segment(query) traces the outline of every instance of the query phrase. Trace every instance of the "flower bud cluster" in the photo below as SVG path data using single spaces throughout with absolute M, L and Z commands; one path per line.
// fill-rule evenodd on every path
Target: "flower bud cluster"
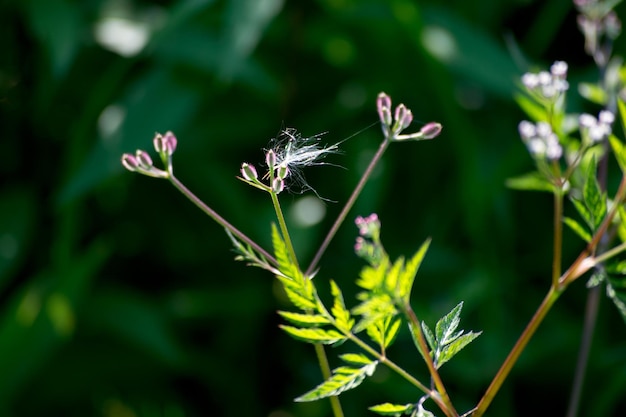
M 614 122 L 615 118 L 614 114 L 608 110 L 604 110 L 599 113 L 598 118 L 597 118 L 592 115 L 584 113 L 579 116 L 579 123 L 582 139 L 588 143 L 596 143 L 601 141 L 608 137 L 612 132 L 612 123 Z
M 168 132 L 164 135 L 156 133 L 153 143 L 155 149 L 161 158 L 167 170 L 160 169 L 153 166 L 153 161 L 147 152 L 143 150 L 137 150 L 135 154 L 125 153 L 122 155 L 121 162 L 126 169 L 132 172 L 137 172 L 141 174 L 157 178 L 168 178 L 172 171 L 171 157 L 176 149 L 177 144 L 177 140 L 172 132 Z
M 555 102 L 568 90 L 569 85 L 566 79 L 567 75 L 568 65 L 563 61 L 557 61 L 550 67 L 550 72 L 546 71 L 542 71 L 538 73 L 525 73 L 521 79 L 523 86 L 533 95 L 542 100 L 546 100 L 550 102 Z
M 420 140 L 431 139 L 439 135 L 442 129 L 441 124 L 434 122 L 427 123 L 419 132 L 405 135 L 399 134 L 404 130 L 409 127 L 413 119 L 412 111 L 403 104 L 399 104 L 395 109 L 393 119 L 392 116 L 392 103 L 390 97 L 382 91 L 377 98 L 377 108 L 383 132 L 386 138 L 397 141 L 411 139 Z
M 364 218 L 360 216 L 356 218 L 355 223 L 359 229 L 359 235 L 356 239 L 355 248 L 355 253 L 360 257 L 364 259 L 369 263 L 373 265 L 377 264 L 382 258 L 384 254 L 384 250 L 380 241 L 380 232 L 381 224 L 377 215 L 374 213 Z
M 563 155 L 563 149 L 559 142 L 558 137 L 552 130 L 551 126 L 545 122 L 541 122 L 534 124 L 528 121 L 521 121 L 518 127 L 518 130 L 523 142 L 524 142 L 532 156 L 536 159 L 558 160 Z

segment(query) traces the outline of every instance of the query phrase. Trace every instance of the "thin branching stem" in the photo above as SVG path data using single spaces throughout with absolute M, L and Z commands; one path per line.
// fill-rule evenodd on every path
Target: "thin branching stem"
M 403 312 L 410 323 L 417 333 L 417 339 L 420 349 L 423 353 L 424 359 L 435 386 L 447 410 L 454 416 L 459 416 L 453 405 L 448 395 L 442 380 L 429 353 L 430 350 L 428 346 L 422 331 L 420 321 L 409 303 L 403 303 L 402 306 Z
M 345 219 L 348 213 L 353 206 L 368 180 L 372 173 L 376 165 L 381 158 L 388 146 L 390 142 L 389 138 L 385 138 L 378 149 L 348 200 L 329 231 L 306 271 L 307 276 L 313 273 L 325 251 L 334 237 L 339 228 Z
M 556 286 L 558 284 L 558 280 L 561 275 L 562 242 L 563 226 L 563 193 L 562 188 L 557 188 L 554 193 L 554 215 L 553 220 L 554 224 L 553 251 L 552 278 L 552 286 Z
M 263 256 L 269 263 L 276 267 L 278 266 L 276 259 L 246 235 L 226 220 L 202 201 L 185 186 L 171 173 L 167 176 L 169 180 L 174 186 L 177 189 L 202 211 L 223 227 L 229 231 L 241 241 L 248 245 L 259 254 Z

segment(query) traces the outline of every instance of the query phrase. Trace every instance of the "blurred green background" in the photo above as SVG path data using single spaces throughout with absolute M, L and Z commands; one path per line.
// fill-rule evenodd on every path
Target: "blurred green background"
M 522 115 L 512 98 L 518 76 L 529 69 L 546 68 L 556 59 L 570 63 L 570 84 L 597 77 L 576 25 L 576 13 L 570 1 L 494 0 L 457 1 L 373 0 L 282 1 L 278 0 L 7 0 L 0 2 L 0 142 L 2 186 L 0 196 L 0 416 L 192 417 L 205 416 L 329 417 L 328 403 L 294 404 L 291 400 L 322 381 L 312 347 L 294 341 L 279 331 L 275 310 L 289 308 L 271 275 L 235 262 L 225 233 L 166 182 L 125 172 L 119 163 L 120 153 L 149 148 L 155 132 L 174 131 L 180 142 L 174 159 L 177 176 L 197 195 L 268 249 L 272 207 L 266 196 L 235 179 L 241 162 L 261 163 L 262 151 L 283 127 L 295 127 L 306 136 L 326 132 L 322 139 L 332 144 L 359 132 L 342 145 L 342 154 L 329 157 L 329 165 L 306 170 L 306 179 L 327 201 L 321 205 L 326 215 L 314 227 L 297 220 L 306 194 L 283 194 L 282 199 L 303 264 L 311 257 L 381 140 L 374 103 L 380 90 L 412 109 L 417 123 L 441 121 L 444 133 L 434 141 L 392 145 L 349 217 L 377 212 L 383 222 L 383 239 L 391 256 L 411 255 L 429 235 L 434 239 L 416 282 L 413 299 L 417 314 L 431 325 L 461 300 L 466 301 L 461 327 L 485 333 L 441 370 L 457 409 L 467 410 L 474 406 L 547 290 L 551 255 L 551 196 L 506 190 L 505 179 L 532 170 L 532 163 L 516 133 Z M 567 291 L 537 333 L 487 414 L 493 416 L 564 415 L 581 332 L 586 290 L 582 279 Z M 609 301 L 603 299 L 581 409 L 581 416 L 626 416 L 626 334 L 623 321 Z M 365 407 L 385 401 L 400 403 L 415 402 L 421 394 L 384 369 L 360 387 L 343 395 L 346 416 L 369 415 Z M 350 304 L 354 299 L 354 281 L 362 265 L 351 252 L 357 229 L 348 221 L 321 262 L 318 283 L 333 277 L 342 287 Z M 391 357 L 427 382 L 425 369 L 406 334 L 390 350 Z M 573 259 L 583 245 L 567 232 L 565 262 Z M 599 110 L 578 101 L 572 88 L 572 110 Z M 334 367 L 337 355 L 351 346 L 328 350 Z M 622 37 L 615 51 L 626 54 Z

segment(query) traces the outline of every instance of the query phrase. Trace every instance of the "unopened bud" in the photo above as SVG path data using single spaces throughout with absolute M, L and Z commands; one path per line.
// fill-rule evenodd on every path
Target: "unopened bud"
M 284 182 L 283 180 L 279 178 L 275 178 L 273 181 L 272 185 L 272 189 L 275 194 L 278 194 L 284 190 Z
M 278 167 L 276 175 L 277 177 L 284 180 L 289 174 L 289 170 L 288 166 L 284 165 L 282 165 Z
M 168 131 L 163 138 L 164 145 L 165 151 L 168 156 L 170 156 L 175 152 L 177 145 L 177 139 L 175 135 L 170 131 Z
M 420 129 L 420 133 L 422 134 L 424 139 L 431 139 L 436 137 L 440 134 L 442 130 L 442 126 L 440 123 L 434 122 L 430 122 L 425 125 Z
M 247 163 L 242 163 L 241 169 L 240 171 L 243 178 L 249 181 L 253 181 L 257 180 L 258 176 L 257 172 L 254 166 Z
M 276 155 L 274 151 L 270 149 L 270 150 L 267 151 L 266 156 L 266 162 L 269 171 L 273 171 L 274 167 L 276 163 Z
M 122 155 L 121 162 L 124 167 L 128 170 L 132 172 L 135 172 L 139 166 L 139 163 L 135 157 L 131 154 L 126 153 Z
M 383 125 L 391 125 L 392 121 L 391 114 L 391 101 L 390 97 L 383 92 L 380 92 L 377 98 L 377 112 L 378 110 L 380 120 Z
M 403 104 L 401 104 L 397 106 L 395 111 L 395 115 L 394 120 L 395 118 L 396 123 L 400 123 L 401 120 L 404 119 L 407 109 L 405 105 Z
M 148 169 L 152 168 L 153 164 L 152 160 L 148 153 L 142 150 L 137 150 L 136 153 L 136 158 L 140 167 L 143 169 Z

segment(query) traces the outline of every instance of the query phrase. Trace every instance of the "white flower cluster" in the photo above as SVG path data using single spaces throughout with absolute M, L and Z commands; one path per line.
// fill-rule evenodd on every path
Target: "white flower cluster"
M 598 118 L 597 118 L 592 115 L 584 113 L 579 116 L 579 124 L 582 137 L 587 138 L 592 143 L 596 143 L 601 141 L 612 133 L 612 129 L 611 126 L 615 118 L 612 112 L 604 110 L 599 113 Z
M 536 158 L 546 158 L 552 160 L 557 160 L 562 156 L 563 150 L 558 140 L 558 136 L 553 132 L 550 125 L 545 122 L 538 122 L 537 124 L 527 121 L 521 121 L 518 128 L 522 140 L 526 145 L 530 153 Z
M 522 76 L 521 80 L 524 86 L 531 92 L 539 95 L 544 98 L 551 100 L 555 100 L 560 94 L 564 93 L 568 90 L 569 85 L 566 79 L 568 67 L 567 63 L 563 61 L 557 61 L 550 67 L 550 72 L 546 71 L 542 71 L 538 73 L 526 73 Z

